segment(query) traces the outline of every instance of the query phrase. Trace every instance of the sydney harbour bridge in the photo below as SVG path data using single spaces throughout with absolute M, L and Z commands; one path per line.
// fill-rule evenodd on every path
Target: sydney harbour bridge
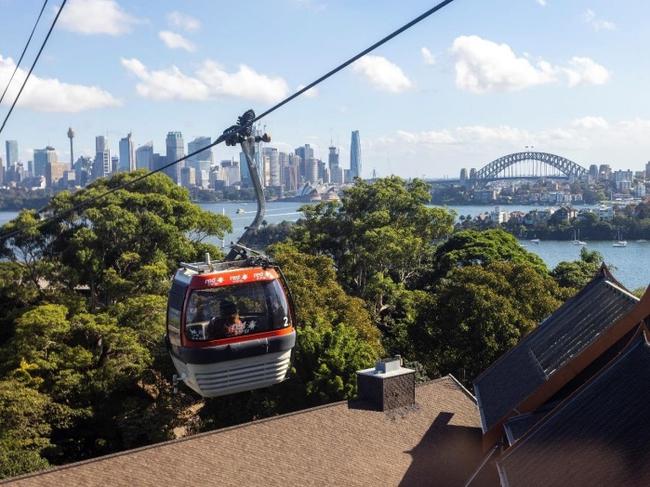
M 540 179 L 544 178 L 555 179 L 578 179 L 587 176 L 587 169 L 564 157 L 544 152 L 526 151 L 506 155 L 491 162 L 479 169 L 461 170 L 459 179 L 435 180 L 439 183 L 451 183 L 466 182 L 479 184 L 498 180 L 519 179 Z

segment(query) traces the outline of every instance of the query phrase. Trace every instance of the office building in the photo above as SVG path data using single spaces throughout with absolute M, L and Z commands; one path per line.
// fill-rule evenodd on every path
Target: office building
M 352 131 L 351 137 L 350 156 L 350 171 L 352 179 L 362 177 L 362 166 L 361 151 L 359 131 Z
M 8 168 L 17 163 L 18 161 L 18 144 L 16 140 L 8 140 L 5 142 L 6 154 L 6 167 Z
M 191 157 L 187 161 L 189 166 L 194 167 L 197 172 L 202 170 L 209 171 L 213 163 L 213 153 L 211 148 L 208 148 Z M 211 137 L 199 136 L 188 143 L 188 154 L 198 151 L 211 144 Z
M 249 187 L 252 185 L 251 176 L 246 157 L 244 153 L 240 152 L 239 156 L 240 164 L 240 171 L 241 183 L 243 187 Z
M 128 172 L 132 171 L 136 169 L 136 164 L 135 160 L 133 143 L 132 138 L 132 134 L 128 133 L 126 137 L 120 139 L 119 144 L 119 163 L 117 168 L 118 172 Z
M 340 170 L 339 149 L 331 145 L 329 148 L 328 160 L 329 174 L 330 178 L 330 182 L 334 184 L 342 184 L 342 174 Z
M 240 165 L 238 161 L 232 160 L 226 160 L 221 162 L 221 171 L 222 177 L 225 182 L 226 186 L 230 186 L 237 185 L 241 184 L 241 180 Z
M 56 187 L 63 178 L 66 172 L 70 172 L 70 167 L 68 163 L 59 162 L 55 160 L 47 163 L 45 177 L 46 183 L 46 187 L 51 188 Z M 73 179 L 74 182 L 74 176 Z
M 650 161 L 648 161 L 646 165 L 646 179 L 649 180 L 650 180 Z
M 135 159 L 136 169 L 140 169 L 151 170 L 154 168 L 153 161 L 153 142 L 151 141 L 137 148 L 135 152 Z
M 182 168 L 181 169 L 181 185 L 186 188 L 192 187 L 196 185 L 196 168 L 187 166 Z
M 117 156 L 112 156 L 111 159 L 111 168 L 110 173 L 113 174 L 117 173 L 118 172 L 119 162 L 119 157 Z
M 46 173 L 48 164 L 58 162 L 57 156 L 54 147 L 48 146 L 43 149 L 38 149 L 34 150 L 34 177 L 39 177 L 41 176 L 46 177 Z
M 106 137 L 101 135 L 96 137 L 96 149 L 92 173 L 92 178 L 97 179 L 109 175 L 112 169 L 111 164 L 111 159 L 110 150 L 108 146 L 108 141 Z
M 265 170 L 265 176 L 266 186 L 279 187 L 281 183 L 280 176 L 280 169 L 279 154 L 277 148 L 269 147 L 265 147 L 263 150 L 263 157 L 268 157 L 268 171 Z
M 181 158 L 185 155 L 183 137 L 181 132 L 176 131 L 172 131 L 167 134 L 166 141 L 166 154 L 167 164 L 171 163 Z M 164 170 L 164 171 L 175 183 L 180 184 L 181 180 L 180 174 L 181 168 L 185 166 L 184 161 L 173 165 Z

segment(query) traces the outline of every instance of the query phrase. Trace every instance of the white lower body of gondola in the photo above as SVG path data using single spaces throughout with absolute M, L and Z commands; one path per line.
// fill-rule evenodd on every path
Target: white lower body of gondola
M 172 355 L 172 359 L 181 379 L 189 387 L 204 397 L 216 397 L 270 386 L 282 382 L 285 378 L 290 365 L 291 350 L 269 353 L 257 356 L 208 364 L 185 364 Z

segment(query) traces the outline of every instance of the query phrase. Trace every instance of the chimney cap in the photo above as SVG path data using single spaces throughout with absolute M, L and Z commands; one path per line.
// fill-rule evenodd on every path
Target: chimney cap
M 404 368 L 402 365 L 402 358 L 397 354 L 395 357 L 389 358 L 384 358 L 377 361 L 375 367 L 357 371 L 357 374 L 385 378 L 392 377 L 414 372 L 414 369 Z

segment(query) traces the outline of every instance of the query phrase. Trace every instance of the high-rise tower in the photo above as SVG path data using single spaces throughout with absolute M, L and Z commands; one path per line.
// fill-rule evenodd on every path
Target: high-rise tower
M 67 135 L 70 141 L 70 167 L 72 168 L 74 165 L 73 143 L 73 139 L 75 135 L 73 130 L 70 126 L 67 132 Z
M 8 140 L 5 142 L 6 150 L 6 167 L 9 168 L 18 162 L 18 142 L 15 140 Z
M 119 159 L 118 172 L 128 172 L 132 171 L 136 169 L 133 143 L 132 138 L 132 134 L 129 132 L 126 137 L 120 139 L 119 144 Z
M 352 131 L 351 135 L 350 158 L 350 176 L 352 179 L 362 177 L 362 167 L 361 152 L 359 132 L 358 130 L 356 131 Z
M 166 141 L 166 152 L 167 164 L 175 161 L 181 158 L 185 155 L 183 137 L 181 132 L 176 132 L 172 131 L 167 134 Z M 165 169 L 164 171 L 172 180 L 178 184 L 182 183 L 180 178 L 181 168 L 186 165 L 183 163 L 178 163 Z
M 330 146 L 329 149 L 328 161 L 330 182 L 334 184 L 342 184 L 342 173 L 339 166 L 339 152 L 338 148 L 334 146 Z

